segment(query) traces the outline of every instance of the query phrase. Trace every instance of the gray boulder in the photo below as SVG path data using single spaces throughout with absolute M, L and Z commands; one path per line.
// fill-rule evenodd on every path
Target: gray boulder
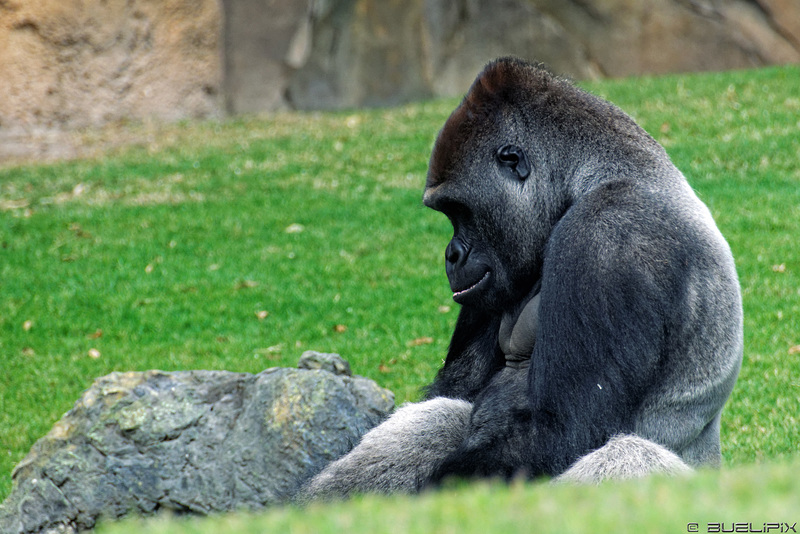
M 114 373 L 98 379 L 43 439 L 39 439 L 13 472 L 13 491 L 0 507 L 0 532 L 5 534 L 75 532 L 93 528 L 98 518 L 116 519 L 130 512 L 149 514 L 162 509 L 203 514 L 241 509 L 254 510 L 289 500 L 304 481 L 356 444 L 361 435 L 381 421 L 394 407 L 394 395 L 370 380 L 350 375 L 349 365 L 338 356 L 307 352 L 301 357 L 300 369 L 272 368 L 255 375 L 222 371 L 146 372 Z

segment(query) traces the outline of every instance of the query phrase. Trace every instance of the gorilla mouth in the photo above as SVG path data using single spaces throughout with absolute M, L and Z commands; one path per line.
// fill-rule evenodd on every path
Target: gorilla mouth
M 476 282 L 470 286 L 465 289 L 453 292 L 453 299 L 457 301 L 462 298 L 483 284 L 488 278 L 491 272 L 492 271 L 486 271 L 486 273 Z

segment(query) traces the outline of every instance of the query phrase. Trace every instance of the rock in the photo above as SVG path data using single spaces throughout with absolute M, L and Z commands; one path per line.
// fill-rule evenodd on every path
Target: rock
M 330 353 L 321 353 L 314 351 L 306 351 L 301 356 L 298 365 L 299 369 L 317 370 L 319 369 L 327 371 L 337 375 L 353 376 L 348 362 L 339 355 Z
M 76 128 L 125 119 L 159 118 L 168 120 L 219 115 L 221 110 L 220 93 L 220 10 L 216 0 L 137 0 L 123 1 L 5 0 L 0 3 L 0 122 L 1 130 L 29 130 L 37 127 Z
M 247 90 L 283 96 L 275 100 L 277 108 L 326 109 L 395 104 L 435 96 L 462 95 L 486 61 L 505 54 L 544 62 L 555 72 L 579 79 L 708 70 L 721 70 L 800 62 L 800 3 L 789 0 L 731 0 L 726 2 L 673 0 L 596 0 L 573 2 L 558 0 L 506 0 L 502 2 L 480 2 L 473 0 L 305 0 L 284 11 L 288 18 L 274 17 L 289 28 L 276 56 L 284 57 L 280 68 L 272 66 L 259 76 L 252 70 L 246 74 L 256 82 Z M 261 25 L 262 30 L 238 33 L 237 41 L 226 41 L 226 57 L 237 56 L 237 48 L 264 42 L 271 26 Z M 262 0 L 228 0 L 223 9 L 257 9 Z
M 539 0 L 539 4 L 548 4 L 547 10 L 555 19 L 560 21 L 566 32 L 578 38 L 586 56 L 594 64 L 602 75 L 615 77 L 645 74 L 749 68 L 771 64 L 800 62 L 800 49 L 796 37 L 776 30 L 776 19 L 761 7 L 762 2 L 746 0 L 732 0 L 724 2 L 697 0 L 606 0 L 587 3 L 580 9 L 575 9 L 562 2 Z M 794 13 L 800 13 L 800 4 L 795 3 Z
M 435 96 L 454 96 L 464 93 L 485 64 L 496 57 L 510 55 L 544 62 L 557 73 L 570 75 L 579 79 L 595 78 L 600 74 L 599 67 L 588 54 L 579 28 L 572 27 L 562 18 L 555 15 L 552 11 L 570 3 L 574 12 L 582 10 L 574 3 L 557 0 L 511 0 L 504 2 L 501 10 L 491 2 L 428 0 L 425 4 L 425 23 L 423 27 L 427 37 L 432 89 Z M 577 5 L 585 5 L 593 2 L 581 2 Z
M 221 0 L 224 24 L 223 38 L 225 105 L 230 113 L 244 113 L 287 108 L 285 94 L 288 84 L 289 64 L 304 61 L 303 50 L 297 50 L 298 44 L 292 46 L 293 42 L 301 42 L 308 18 L 308 0 L 272 0 L 268 2 L 261 0 Z
M 313 8 L 308 11 L 310 31 L 307 37 L 305 61 L 298 61 L 286 72 L 289 78 L 286 99 L 294 109 L 331 109 L 367 106 L 394 105 L 432 96 L 422 31 L 423 13 L 422 0 L 333 0 L 325 2 L 312 2 Z
M 14 470 L 12 492 L 0 508 L 0 532 L 7 534 L 50 532 L 79 532 L 93 527 L 98 518 L 118 518 L 130 512 L 149 514 L 162 509 L 203 514 L 241 509 L 255 510 L 290 499 L 302 483 L 333 459 L 348 451 L 364 433 L 377 424 L 393 409 L 393 394 L 365 378 L 349 376 L 347 363 L 336 355 L 307 355 L 303 360 L 336 370 L 337 374 L 323 370 L 269 369 L 255 375 L 222 371 L 148 372 L 114 373 L 96 380 L 69 412 L 40 440 Z

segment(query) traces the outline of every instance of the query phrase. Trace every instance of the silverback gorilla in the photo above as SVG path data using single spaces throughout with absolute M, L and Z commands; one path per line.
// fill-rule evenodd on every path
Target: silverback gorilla
M 564 480 L 591 482 L 663 472 L 673 473 L 720 464 L 720 413 L 737 379 L 743 350 L 741 298 L 732 253 L 708 211 L 670 160 L 663 148 L 620 109 L 555 77 L 542 68 L 510 57 L 490 62 L 446 122 L 433 148 L 423 201 L 425 205 L 448 216 L 455 232 L 445 251 L 446 272 L 460 312 L 444 366 L 428 389 L 426 401 L 404 406 L 370 433 L 348 454 L 323 469 L 302 491 L 305 499 L 343 497 L 355 492 L 415 492 L 449 477 L 559 476 Z

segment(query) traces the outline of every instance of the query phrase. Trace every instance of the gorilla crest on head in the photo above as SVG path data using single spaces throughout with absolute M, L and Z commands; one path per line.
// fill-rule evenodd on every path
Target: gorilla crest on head
M 441 130 L 432 153 L 423 202 L 449 218 L 454 233 L 445 251 L 445 270 L 456 302 L 461 308 L 445 362 L 426 392 L 426 401 L 403 407 L 369 434 L 349 453 L 327 467 L 304 488 L 303 498 L 345 496 L 355 492 L 414 492 L 450 476 L 559 476 L 559 480 L 591 482 L 658 472 L 685 473 L 693 466 L 720 464 L 719 428 L 722 409 L 738 377 L 743 347 L 741 295 L 731 251 L 708 211 L 660 145 L 619 108 L 554 76 L 539 65 L 505 57 L 487 65 Z

